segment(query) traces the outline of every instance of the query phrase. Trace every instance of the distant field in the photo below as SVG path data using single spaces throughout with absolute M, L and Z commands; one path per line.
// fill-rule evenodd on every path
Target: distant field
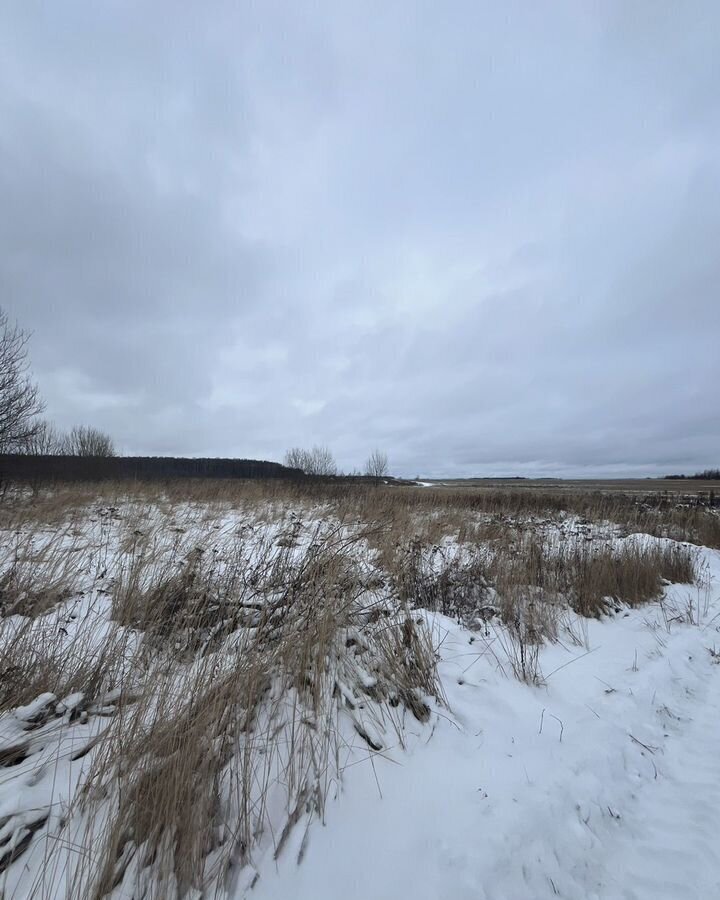
M 437 487 L 449 487 L 506 488 L 549 491 L 632 493 L 662 493 L 669 492 L 687 495 L 708 495 L 711 491 L 716 494 L 720 493 L 720 480 L 672 479 L 538 479 L 496 478 L 478 479 L 423 479 Z

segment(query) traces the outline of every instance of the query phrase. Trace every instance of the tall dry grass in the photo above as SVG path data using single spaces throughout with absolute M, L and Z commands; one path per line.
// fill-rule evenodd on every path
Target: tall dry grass
M 322 816 L 330 784 L 340 780 L 341 716 L 343 712 L 370 749 L 382 750 L 382 718 L 401 706 L 422 720 L 430 715 L 425 696 L 439 696 L 433 648 L 427 634 L 407 612 L 370 599 L 357 564 L 358 537 L 346 536 L 341 529 L 317 530 L 300 554 L 291 554 L 288 547 L 266 546 L 248 567 L 232 558 L 223 571 L 204 570 L 198 556 L 185 561 L 175 578 L 153 583 L 130 608 L 132 625 L 153 634 L 157 649 L 148 683 L 151 689 L 126 707 L 113 723 L 85 789 L 88 800 L 109 795 L 115 800 L 114 816 L 101 835 L 103 867 L 91 880 L 93 896 L 102 897 L 130 874 L 136 880 L 151 872 L 156 896 L 181 896 L 208 883 L 228 887 L 237 871 L 252 861 L 252 850 L 274 824 L 268 806 L 281 791 L 285 823 L 274 837 L 274 853 L 281 853 L 291 827 L 308 816 Z M 187 662 L 188 640 L 173 640 L 178 631 L 194 633 L 198 656 Z M 128 616 L 128 586 L 122 585 L 117 613 Z M 228 610 L 228 588 L 239 587 L 238 605 Z M 237 616 L 253 610 L 252 623 L 239 626 Z
M 6 490 L 0 510 L 0 528 L 9 528 L 20 514 L 25 520 L 48 524 L 67 521 L 69 513 L 83 513 L 89 506 L 101 504 L 110 510 L 128 502 L 152 504 L 170 512 L 180 504 L 212 511 L 224 508 L 255 510 L 262 506 L 273 514 L 298 505 L 324 508 L 343 520 L 357 518 L 365 522 L 401 522 L 405 519 L 425 518 L 464 527 L 470 518 L 484 521 L 485 527 L 516 527 L 518 522 L 572 516 L 592 523 L 612 523 L 628 533 L 639 532 L 720 548 L 720 509 L 704 505 L 699 495 L 669 494 L 651 489 L 645 493 L 572 488 L 563 490 L 548 488 L 454 486 L 439 488 L 422 488 L 312 480 L 306 482 L 245 480 L 181 479 L 164 482 L 115 482 L 58 484 L 34 489 L 15 487 Z
M 412 616 L 408 606 L 379 595 L 377 576 L 367 566 L 367 528 L 356 534 L 341 525 L 289 523 L 258 537 L 250 525 L 218 537 L 214 527 L 190 510 L 170 534 L 155 522 L 138 529 L 136 518 L 117 531 L 121 550 L 95 547 L 95 576 L 86 596 L 31 618 L 7 618 L 0 626 L 0 711 L 42 700 L 23 720 L 25 733 L 4 756 L 7 764 L 31 760 L 44 729 L 105 717 L 93 740 L 81 749 L 88 767 L 59 841 L 88 848 L 70 864 L 51 858 L 45 868 L 63 870 L 72 896 L 105 897 L 121 886 L 145 897 L 182 897 L 193 891 L 227 889 L 249 866 L 258 847 L 281 853 L 295 825 L 323 814 L 326 800 L 341 781 L 344 749 L 353 736 L 371 753 L 403 739 L 405 714 L 426 721 L 431 697 L 441 699 L 432 640 L 421 618 Z M 32 845 L 32 834 L 26 843 L 0 843 L 0 864 L 10 865 Z M 2 826 L 9 834 L 25 834 L 21 820 L 13 833 L 13 819 Z
M 45 833 L 50 849 L 34 896 L 46 897 L 61 872 L 70 896 L 102 898 L 121 890 L 140 898 L 224 895 L 247 878 L 259 853 L 282 854 L 337 791 L 349 745 L 355 740 L 371 755 L 406 739 L 405 717 L 425 722 L 442 695 L 433 640 L 420 609 L 440 612 L 479 630 L 494 628 L 514 675 L 530 683 L 540 680 L 538 660 L 542 642 L 557 639 L 566 611 L 591 617 L 660 596 L 665 582 L 690 582 L 696 579 L 694 550 L 685 544 L 616 538 L 634 530 L 698 540 L 715 528 L 710 510 L 648 508 L 625 498 L 553 496 L 515 491 L 420 490 L 331 484 L 175 482 L 155 485 L 79 485 L 6 497 L 0 520 L 5 540 L 0 575 L 0 714 L 31 704 L 12 746 L 0 747 L 0 768 L 31 764 L 52 729 L 86 728 L 76 757 L 84 766 L 72 804 L 61 820 L 39 812 L 32 830 L 18 818 L 3 823 L 0 868 L 14 869 Z

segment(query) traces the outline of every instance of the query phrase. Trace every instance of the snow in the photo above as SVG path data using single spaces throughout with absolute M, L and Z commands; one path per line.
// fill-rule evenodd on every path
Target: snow
M 565 619 L 559 643 L 543 645 L 539 655 L 540 687 L 514 678 L 501 627 L 493 620 L 472 631 L 440 613 L 422 612 L 437 646 L 444 705 L 429 700 L 433 714 L 425 725 L 406 714 L 402 733 L 383 732 L 359 710 L 345 722 L 341 765 L 344 777 L 322 821 L 301 817 L 276 859 L 268 847 L 237 878 L 229 897 L 268 900 L 289 897 L 311 900 L 544 900 L 670 900 L 720 897 L 720 552 L 701 549 L 702 584 L 698 587 L 668 585 L 662 601 L 599 620 Z M 83 776 L 92 748 L 114 711 L 117 694 L 107 693 L 84 709 L 85 696 L 44 694 L 0 717 L 0 898 L 81 896 L 63 881 L 63 856 L 47 872 L 45 862 Z M 82 547 L 83 591 L 33 624 L 39 636 L 61 626 L 68 649 L 79 636 L 98 647 L 119 636 L 110 621 L 103 573 L 121 558 L 110 514 L 100 516 L 82 536 L 65 536 Z M 300 553 L 312 530 L 295 528 L 293 514 L 262 525 L 230 512 L 217 520 L 218 565 L 222 565 L 222 541 L 247 541 L 247 549 L 288 535 Z M 357 708 L 357 684 L 371 689 L 378 679 L 358 665 L 355 686 L 339 681 L 340 692 Z M 463 551 L 451 542 L 433 549 L 427 565 L 438 568 Z M 27 852 L 3 871 L 3 858 L 26 839 L 32 841 Z M 83 838 L 80 825 L 66 837 L 67 853 Z M 145 511 L 146 528 L 156 527 L 153 510 Z M 192 547 L 192 528 L 176 540 Z M 348 630 L 346 637 L 362 643 L 361 633 Z M 642 534 L 626 540 L 657 541 Z M 576 528 L 569 518 L 559 531 Z
M 588 648 L 545 647 L 540 656 L 546 682 L 543 687 L 529 687 L 500 670 L 491 639 L 480 641 L 448 618 L 432 616 L 440 643 L 442 679 L 451 713 L 437 708 L 432 726 L 417 730 L 409 750 L 374 754 L 371 764 L 346 770 L 341 800 L 330 808 L 325 826 L 312 825 L 300 867 L 290 852 L 261 877 L 252 894 L 258 900 L 292 896 L 298 900 L 398 900 L 438 900 L 517 900 L 521 898 L 604 898 L 608 900 L 687 900 L 720 896 L 720 666 L 712 653 L 720 628 L 720 553 L 704 552 L 711 578 L 697 624 L 666 622 L 668 604 L 675 613 L 697 604 L 689 588 L 669 588 L 664 604 L 628 611 L 612 619 L 587 623 Z
M 31 722 L 47 708 L 50 704 L 55 702 L 57 698 L 54 694 L 47 692 L 40 695 L 28 705 L 16 707 L 13 713 L 16 719 L 27 722 Z

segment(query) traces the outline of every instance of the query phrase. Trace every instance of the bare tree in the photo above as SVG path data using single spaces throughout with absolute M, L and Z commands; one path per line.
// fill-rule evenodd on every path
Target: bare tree
M 337 464 L 330 449 L 325 446 L 319 446 L 315 445 L 310 452 L 310 469 L 309 474 L 321 476 L 332 476 L 337 475 Z
M 7 314 L 0 308 L 0 452 L 8 453 L 24 451 L 37 432 L 39 425 L 38 415 L 43 411 L 43 404 L 39 397 L 38 390 L 28 374 L 29 365 L 27 352 L 28 334 L 9 322 Z
M 59 455 L 64 453 L 67 439 L 67 436 L 63 434 L 50 422 L 44 419 L 38 421 L 36 432 L 27 444 L 25 452 L 32 455 Z
M 92 456 L 111 457 L 116 455 L 112 437 L 98 429 L 88 426 L 74 426 L 62 443 L 62 452 L 67 455 L 80 456 Z
M 287 451 L 285 455 L 285 464 L 291 467 L 301 469 L 305 474 L 313 476 L 333 476 L 337 474 L 337 463 L 328 447 L 316 445 L 310 450 L 295 447 Z
M 378 449 L 374 449 L 370 455 L 366 463 L 365 470 L 365 474 L 374 478 L 377 483 L 388 474 L 389 465 L 387 453 Z
M 292 447 L 285 453 L 284 464 L 291 468 L 299 469 L 305 472 L 308 462 L 308 451 L 298 447 Z

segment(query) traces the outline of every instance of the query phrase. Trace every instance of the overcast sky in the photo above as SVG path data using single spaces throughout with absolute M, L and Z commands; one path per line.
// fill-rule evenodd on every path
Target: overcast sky
M 360 465 L 375 445 L 388 451 L 393 473 L 410 475 L 653 474 L 720 465 L 720 3 L 700 2 L 330 2 L 326 3 L 34 2 L 3 3 L 0 12 L 0 304 L 32 332 L 31 361 L 51 418 L 62 426 L 88 422 L 110 431 L 124 453 L 281 458 L 288 445 L 328 444 L 346 470 Z

